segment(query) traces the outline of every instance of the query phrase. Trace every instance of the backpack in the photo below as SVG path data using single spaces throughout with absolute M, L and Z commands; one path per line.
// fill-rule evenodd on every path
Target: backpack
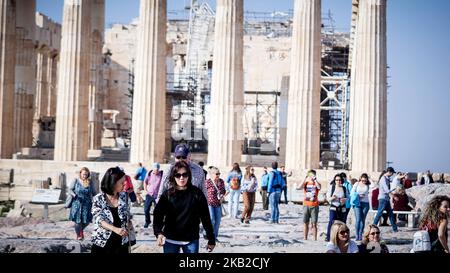
M 413 247 L 412 251 L 415 253 L 420 252 L 424 252 L 431 251 L 431 245 L 430 238 L 429 234 L 427 230 L 421 230 L 416 232 L 415 231 L 413 238 Z
M 232 178 L 230 182 L 230 188 L 233 190 L 238 190 L 240 187 L 240 182 L 238 177 L 236 176 Z
M 281 176 L 279 175 L 275 171 L 271 171 L 274 173 L 274 177 L 276 177 L 273 182 L 272 189 L 279 189 L 281 188 L 281 184 L 280 179 L 283 179 L 279 177 Z

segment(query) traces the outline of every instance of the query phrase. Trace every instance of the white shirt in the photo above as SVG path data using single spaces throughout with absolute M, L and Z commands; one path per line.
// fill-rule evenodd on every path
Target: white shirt
M 348 248 L 347 253 L 358 253 L 359 251 L 357 244 L 353 241 L 351 240 L 350 239 Z M 335 245 L 331 242 L 329 242 L 326 247 L 326 252 L 330 251 L 330 250 L 335 252 L 336 253 L 341 253 L 341 252 L 338 246 Z
M 359 196 L 360 202 L 364 202 L 369 203 L 369 197 L 368 199 L 369 190 L 369 186 L 365 184 L 358 182 L 357 182 L 355 190 L 358 194 L 359 195 L 363 195 L 363 197 Z

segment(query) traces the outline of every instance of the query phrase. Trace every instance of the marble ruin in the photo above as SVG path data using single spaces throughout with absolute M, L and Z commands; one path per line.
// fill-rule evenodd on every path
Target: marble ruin
M 194 160 L 201 160 L 225 170 L 234 162 L 263 167 L 276 160 L 294 171 L 293 183 L 309 168 L 320 169 L 326 179 L 339 169 L 357 173 L 364 171 L 376 175 L 386 166 L 387 102 L 386 0 L 352 0 L 351 33 L 340 33 L 331 28 L 322 14 L 320 0 L 295 0 L 292 13 L 277 12 L 261 14 L 244 11 L 244 0 L 218 0 L 215 12 L 205 3 L 192 2 L 189 12 L 178 18 L 167 10 L 167 0 L 141 1 L 139 17 L 129 24 L 105 25 L 105 0 L 65 0 L 62 25 L 36 11 L 36 0 L 0 0 L 0 102 L 0 166 L 1 171 L 0 200 L 29 199 L 30 187 L 41 187 L 50 175 L 54 184 L 63 187 L 65 173 L 72 174 L 81 163 L 100 173 L 115 161 L 133 169 L 139 161 L 147 165 L 155 161 L 166 163 L 171 160 L 171 151 L 179 142 L 186 142 L 191 146 Z M 32 170 L 37 181 L 25 179 L 22 168 Z M 48 169 L 54 170 L 48 176 L 42 172 Z

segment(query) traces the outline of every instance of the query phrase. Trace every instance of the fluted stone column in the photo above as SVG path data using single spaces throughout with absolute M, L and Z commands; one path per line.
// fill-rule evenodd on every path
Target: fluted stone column
M 88 145 L 88 120 L 90 52 L 90 27 L 91 21 L 90 0 L 65 0 L 62 28 L 62 34 L 59 73 L 57 103 L 54 161 L 70 161 L 85 160 L 87 157 Z
M 320 84 L 321 76 L 321 0 L 296 0 L 294 14 L 292 44 L 290 85 L 288 101 L 288 118 L 286 148 L 286 168 L 295 170 L 310 169 L 315 169 L 319 167 L 320 155 L 320 94 L 321 88 Z
M 89 91 L 89 155 L 96 156 L 100 156 L 103 117 L 102 116 L 102 100 L 104 100 L 103 75 L 103 62 L 102 49 L 104 41 L 105 0 L 92 0 L 92 29 L 91 52 L 91 75 Z
M 355 171 L 374 172 L 381 171 L 385 168 L 386 162 L 387 88 L 387 66 L 386 43 L 386 0 L 361 0 L 359 3 L 359 16 L 356 31 L 354 51 L 354 62 L 352 68 L 352 90 L 351 88 L 354 109 L 350 118 L 350 132 L 352 133 L 351 154 L 351 169 Z
M 16 50 L 15 42 L 16 44 L 15 34 L 16 8 L 14 0 L 0 0 L 0 101 L 1 105 L 0 114 L 0 158 L 11 158 L 13 153 L 13 147 L 14 99 L 15 67 Z
M 166 49 L 166 11 L 167 5 L 166 0 L 141 0 L 140 5 L 140 12 L 138 32 L 138 42 L 135 74 L 136 81 L 133 100 L 132 129 L 130 158 L 130 162 L 144 162 L 147 164 L 156 161 L 162 162 L 165 150 L 165 135 L 166 77 L 165 59 Z
M 36 84 L 36 91 L 34 99 L 34 106 L 33 129 L 33 139 L 36 140 L 39 138 L 40 126 L 39 122 L 40 118 L 47 115 L 49 99 L 48 74 L 49 71 L 48 66 L 49 57 L 48 56 L 50 52 L 47 47 L 43 47 L 37 51 Z
M 51 53 L 48 57 L 48 64 L 47 66 L 48 70 L 47 74 L 48 78 L 47 81 L 48 85 L 48 101 L 47 106 L 46 115 L 52 117 L 56 116 L 57 95 L 58 79 L 57 74 L 58 76 L 58 70 L 59 56 L 57 52 L 51 52 Z
M 21 1 L 16 1 L 17 8 L 16 11 L 16 51 L 15 84 L 14 130 L 14 152 L 19 152 L 24 147 L 30 147 L 32 144 L 33 136 L 32 132 L 34 111 L 34 97 L 36 90 L 36 61 L 35 38 L 36 20 L 35 22 L 36 4 L 36 0 L 23 0 Z
M 243 128 L 244 93 L 243 74 L 243 0 L 218 0 L 216 8 L 215 35 L 213 63 L 211 99 L 211 114 L 209 119 L 208 138 L 208 165 L 223 167 L 228 167 L 235 162 L 241 163 L 242 146 L 244 137 Z

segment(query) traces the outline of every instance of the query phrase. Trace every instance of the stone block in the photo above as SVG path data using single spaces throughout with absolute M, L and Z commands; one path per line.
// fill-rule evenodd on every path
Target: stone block
M 10 190 L 9 186 L 0 186 L 0 201 L 6 201 L 10 200 Z
M 0 169 L 0 185 L 8 185 L 12 183 L 12 179 L 13 171 L 12 169 Z

